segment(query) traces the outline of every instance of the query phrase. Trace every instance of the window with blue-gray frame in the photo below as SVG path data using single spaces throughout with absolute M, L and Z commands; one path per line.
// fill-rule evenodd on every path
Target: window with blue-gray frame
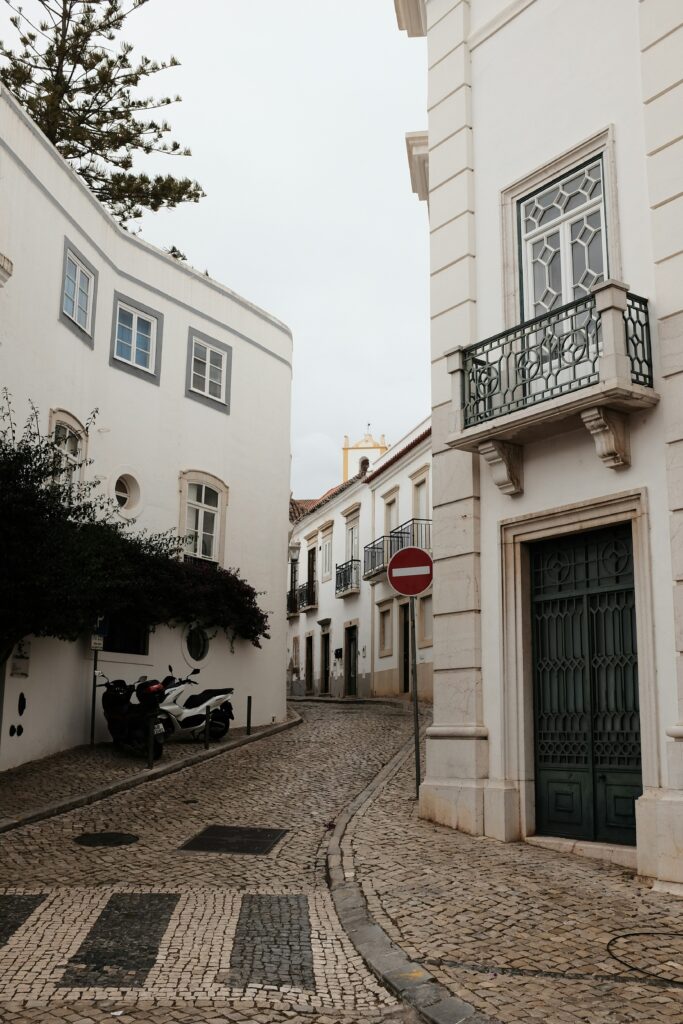
M 190 327 L 188 338 L 188 345 L 186 379 L 186 396 L 225 412 L 229 412 L 232 359 L 232 347 Z
M 65 239 L 60 314 L 60 320 L 73 331 L 78 334 L 85 343 L 92 347 L 93 339 L 97 284 L 97 272 L 93 266 L 69 240 Z
M 110 356 L 110 364 L 121 369 L 154 383 L 159 383 L 163 321 L 162 314 L 128 298 L 117 293 L 115 297 Z

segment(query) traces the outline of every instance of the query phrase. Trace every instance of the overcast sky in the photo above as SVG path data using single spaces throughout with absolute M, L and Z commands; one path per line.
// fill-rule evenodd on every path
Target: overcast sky
M 429 412 L 427 210 L 411 192 L 404 133 L 426 127 L 426 59 L 423 39 L 410 39 L 398 30 L 392 0 L 153 0 L 129 18 L 123 37 L 151 57 L 178 56 L 183 66 L 150 79 L 150 93 L 180 92 L 184 102 L 167 110 L 176 138 L 194 151 L 190 159 L 165 158 L 161 167 L 199 179 L 208 196 L 201 202 L 144 217 L 141 235 L 159 246 L 177 245 L 193 264 L 287 323 L 294 333 L 292 444 L 292 488 L 298 497 L 316 497 L 341 478 L 341 447 L 344 433 L 359 440 L 370 420 L 373 432 L 395 442 Z M 254 394 L 254 414 L 267 415 Z

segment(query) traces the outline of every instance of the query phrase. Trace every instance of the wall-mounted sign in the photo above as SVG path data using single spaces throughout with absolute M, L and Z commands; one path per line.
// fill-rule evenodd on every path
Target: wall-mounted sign
M 15 648 L 10 663 L 10 676 L 17 677 L 29 677 L 30 661 L 31 641 L 26 639 L 19 642 Z
M 100 634 L 95 633 L 91 635 L 91 641 L 90 646 L 92 651 L 98 651 L 103 650 L 104 637 Z

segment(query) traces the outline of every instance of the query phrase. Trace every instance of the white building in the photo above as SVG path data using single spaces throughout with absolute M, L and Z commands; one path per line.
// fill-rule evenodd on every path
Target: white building
M 430 423 L 426 419 L 391 448 L 367 436 L 353 447 L 346 438 L 343 453 L 345 471 L 349 451 L 385 452 L 371 464 L 361 461 L 358 473 L 329 491 L 316 502 L 292 502 L 288 602 L 289 635 L 288 648 L 288 679 L 293 693 L 344 696 L 406 696 L 411 693 L 408 600 L 396 596 L 386 581 L 386 569 L 391 555 L 407 545 L 431 548 L 430 475 Z M 432 700 L 432 600 L 431 591 L 417 600 L 416 641 L 419 698 Z
M 428 130 L 407 136 L 413 190 L 428 201 L 431 257 L 435 653 L 434 724 L 427 736 L 427 774 L 419 802 L 423 816 L 504 841 L 530 837 L 635 864 L 661 886 L 683 886 L 683 544 L 681 538 L 683 419 L 683 4 L 669 0 L 395 0 L 399 28 L 427 39 L 429 78 Z
M 87 442 L 87 454 L 107 493 L 118 501 L 122 517 L 135 517 L 140 529 L 194 532 L 193 555 L 239 570 L 260 594 L 260 604 L 270 615 L 271 639 L 259 650 L 239 640 L 232 654 L 225 638 L 163 627 L 149 634 L 112 623 L 99 664 L 105 673 L 132 679 L 165 673 L 169 661 L 178 672 L 199 666 L 203 685 L 235 687 L 236 725 L 244 721 L 247 694 L 253 696 L 254 723 L 269 723 L 285 717 L 285 691 L 282 668 L 287 642 L 281 593 L 287 541 L 285 514 L 289 497 L 291 334 L 281 322 L 216 282 L 119 228 L 4 88 L 0 90 L 0 312 L 0 382 L 8 387 L 21 422 L 32 399 L 40 411 L 42 428 L 62 438 L 66 449 L 83 443 L 82 426 L 94 407 L 100 410 Z M 0 687 L 0 769 L 88 741 L 92 663 L 88 641 L 73 643 L 33 638 L 12 658 Z M 101 720 L 97 734 L 103 739 L 107 732 Z

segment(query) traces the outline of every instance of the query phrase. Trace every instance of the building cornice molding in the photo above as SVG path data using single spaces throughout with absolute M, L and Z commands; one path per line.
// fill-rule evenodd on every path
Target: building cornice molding
M 421 201 L 427 201 L 429 196 L 429 157 L 428 134 L 425 130 L 420 132 L 411 132 L 406 134 L 406 145 L 412 190 Z
M 426 0 L 394 0 L 397 20 L 399 29 L 406 32 L 409 37 L 424 37 L 427 33 Z

